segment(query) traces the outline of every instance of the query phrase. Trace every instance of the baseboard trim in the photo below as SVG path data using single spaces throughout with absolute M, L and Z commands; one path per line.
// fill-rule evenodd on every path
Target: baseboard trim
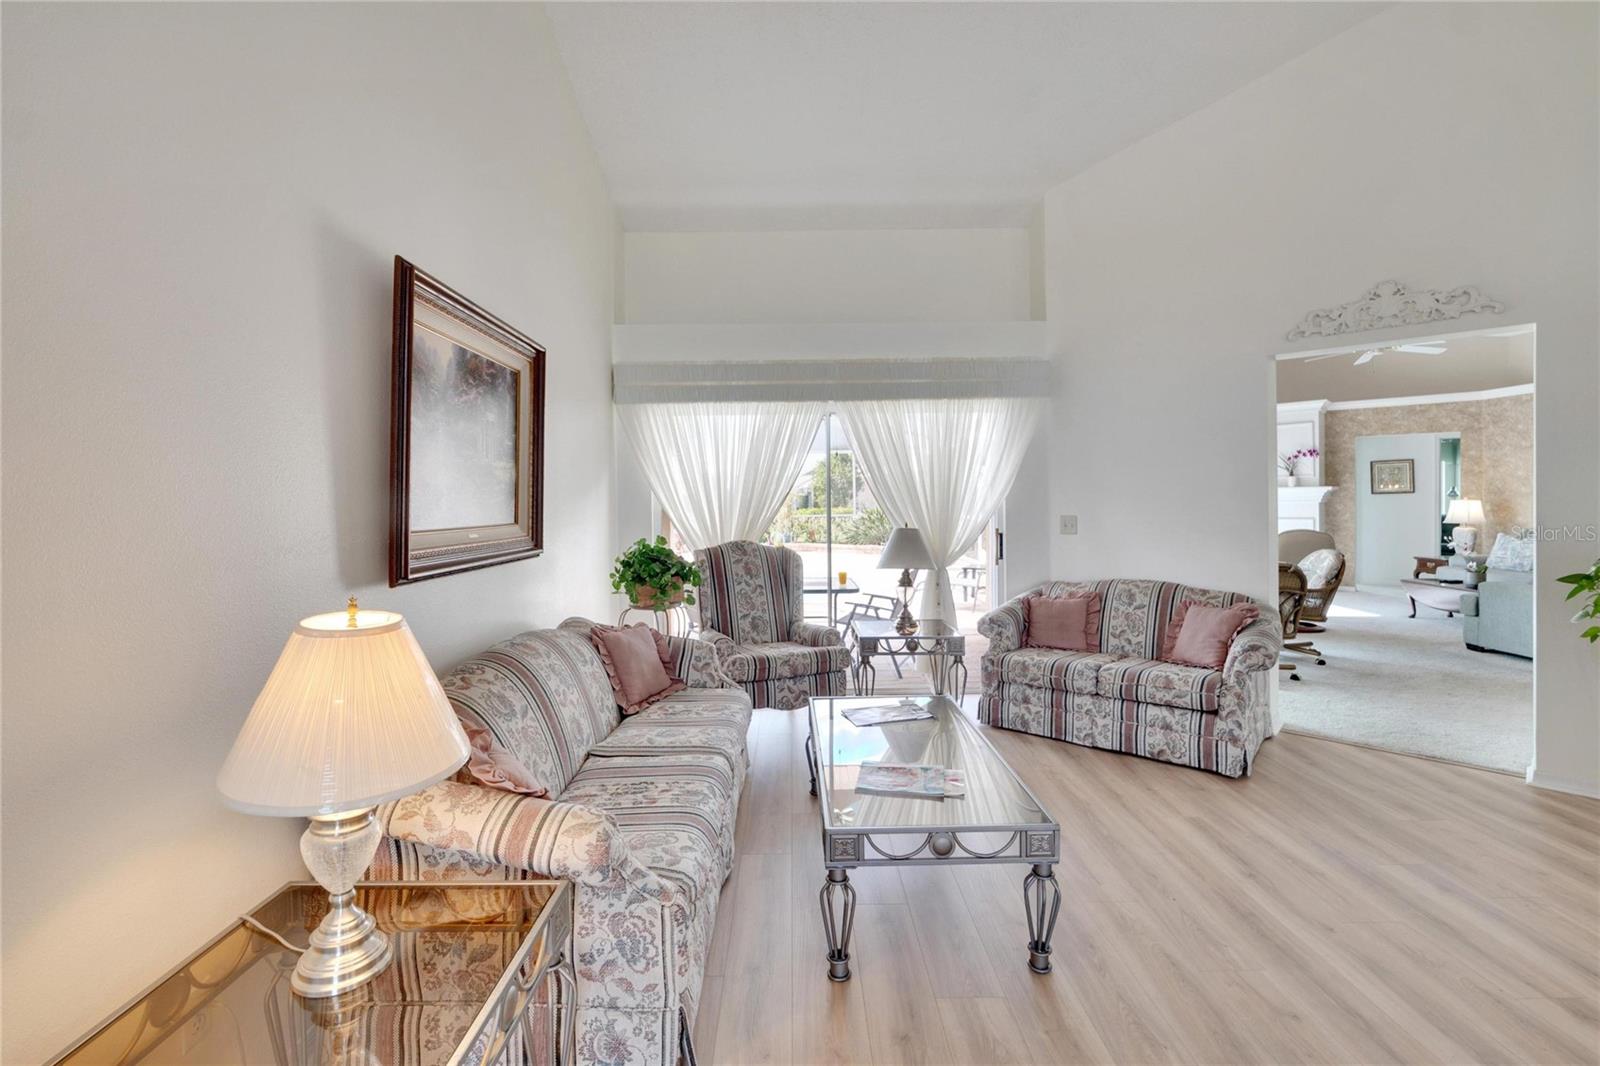
M 1526 781 L 1531 787 L 1589 798 L 1600 799 L 1600 785 L 1593 782 L 1579 782 L 1557 778 L 1538 772 L 1534 766 L 1530 766 L 1526 773 Z

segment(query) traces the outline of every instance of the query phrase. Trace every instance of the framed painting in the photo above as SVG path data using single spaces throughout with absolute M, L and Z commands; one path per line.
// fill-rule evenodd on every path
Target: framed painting
M 1371 494 L 1406 494 L 1415 492 L 1414 467 L 1414 459 L 1391 459 L 1389 460 L 1375 460 L 1370 463 Z
M 538 556 L 542 552 L 543 445 L 545 350 L 530 338 L 399 256 L 395 261 L 392 393 L 390 587 Z

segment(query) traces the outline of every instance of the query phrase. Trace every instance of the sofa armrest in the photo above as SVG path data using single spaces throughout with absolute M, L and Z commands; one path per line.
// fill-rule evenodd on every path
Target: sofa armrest
M 739 687 L 725 675 L 715 646 L 711 641 L 697 637 L 667 636 L 667 645 L 672 661 L 670 669 L 672 676 L 685 682 L 689 688 L 718 688 Z
M 1263 612 L 1262 616 L 1239 631 L 1233 638 L 1223 670 L 1225 678 L 1241 682 L 1248 673 L 1275 669 L 1282 647 L 1282 622 L 1278 614 Z
M 673 901 L 672 888 L 635 858 L 611 815 L 583 805 L 508 792 L 448 780 L 410 796 L 381 805 L 376 816 L 385 834 L 397 840 L 475 856 L 485 861 L 566 880 L 595 889 L 630 890 L 664 903 Z
M 792 627 L 791 636 L 794 642 L 814 647 L 843 646 L 843 638 L 837 630 L 828 626 L 802 622 Z
M 1479 596 L 1477 592 L 1463 592 L 1460 601 L 1459 613 L 1465 617 L 1477 617 L 1479 613 Z
M 733 645 L 732 638 L 725 634 L 706 628 L 701 628 L 697 633 L 695 638 L 720 649 L 720 645 Z
M 1025 595 L 1012 599 L 984 615 L 978 622 L 978 632 L 988 640 L 987 655 L 997 655 L 1016 650 L 1021 647 L 1026 631 Z

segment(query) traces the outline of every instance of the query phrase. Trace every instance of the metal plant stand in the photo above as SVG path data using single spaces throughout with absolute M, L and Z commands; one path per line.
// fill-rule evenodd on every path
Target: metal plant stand
M 806 749 L 813 794 L 818 795 L 827 878 L 818 896 L 827 942 L 828 978 L 848 981 L 856 898 L 848 870 L 872 866 L 1016 863 L 1030 867 L 1023 881 L 1023 897 L 1028 923 L 1028 967 L 1037 975 L 1051 972 L 1051 941 L 1061 907 L 1061 892 L 1052 868 L 1060 858 L 1060 828 L 952 698 L 937 696 L 916 698 L 934 717 L 858 728 L 842 716 L 845 708 L 875 706 L 873 698 L 812 698 Z M 962 772 L 966 786 L 965 795 L 939 798 L 858 791 L 855 786 L 863 762 L 929 765 Z

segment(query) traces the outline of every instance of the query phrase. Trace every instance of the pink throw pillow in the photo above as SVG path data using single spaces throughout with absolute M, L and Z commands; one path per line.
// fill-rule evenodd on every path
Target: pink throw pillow
M 471 748 L 467 762 L 463 769 L 474 781 L 494 788 L 546 798 L 550 790 L 535 783 L 530 773 L 509 751 L 497 744 L 489 730 L 464 719 L 461 723 Z
M 1209 606 L 1193 601 L 1183 601 L 1169 626 L 1161 656 L 1161 660 L 1177 664 L 1220 670 L 1225 664 L 1230 645 L 1236 634 L 1260 616 L 1259 607 L 1253 604 L 1237 604 L 1226 607 Z
M 1048 597 L 1036 594 L 1025 598 L 1025 646 L 1084 652 L 1100 651 L 1099 636 L 1102 596 L 1095 591 L 1076 591 L 1060 597 Z
M 650 626 L 638 623 L 622 628 L 598 625 L 591 628 L 589 638 L 599 654 L 609 677 L 616 701 L 625 715 L 635 714 L 662 698 L 687 687 L 684 681 L 671 678 L 665 666 L 670 660 L 666 638 Z

